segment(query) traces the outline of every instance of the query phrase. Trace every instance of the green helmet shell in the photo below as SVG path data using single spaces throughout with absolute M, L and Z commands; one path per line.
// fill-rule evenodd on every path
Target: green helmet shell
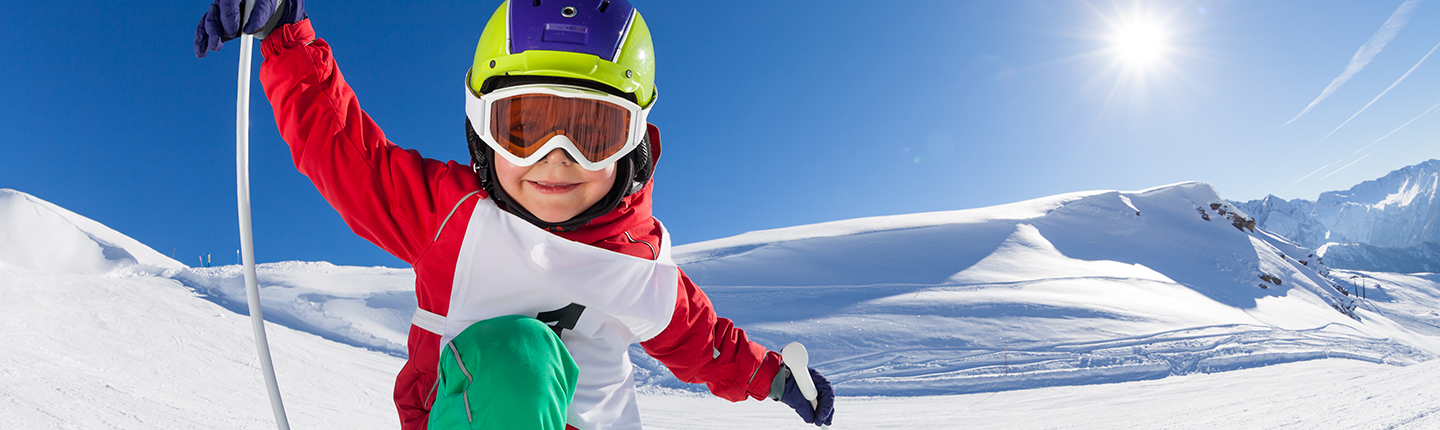
M 641 108 L 648 108 L 655 102 L 657 95 L 654 79 L 655 66 L 650 32 L 641 15 L 632 8 L 613 59 L 609 59 L 587 53 L 561 50 L 531 49 L 512 54 L 511 13 L 512 2 L 506 1 L 494 12 L 481 35 L 466 83 L 470 90 L 479 94 L 486 80 L 500 76 L 558 77 L 594 81 L 634 95 Z M 575 8 L 567 8 L 567 12 L 573 15 Z

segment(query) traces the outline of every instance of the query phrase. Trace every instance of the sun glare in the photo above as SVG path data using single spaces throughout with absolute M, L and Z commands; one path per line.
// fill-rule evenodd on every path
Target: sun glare
M 1129 66 L 1148 66 L 1161 59 L 1166 49 L 1164 32 L 1157 24 L 1150 22 L 1130 23 L 1116 30 L 1112 40 L 1114 49 L 1121 60 Z
M 1196 51 L 1196 33 L 1204 23 L 1197 20 L 1208 12 L 1203 8 L 1191 8 L 1182 3 L 1147 0 L 1080 0 L 1093 14 L 1093 19 L 1084 21 L 1073 34 L 1078 39 L 1083 39 L 1089 49 L 1072 58 L 1082 59 L 1085 70 L 1093 72 L 1079 89 L 1087 99 L 1093 97 L 1099 107 L 1097 120 L 1126 118 L 1125 122 L 1145 118 L 1157 112 L 1155 106 L 1174 108 L 1188 106 L 1197 81 L 1186 69 L 1208 59 Z
M 1115 84 L 1130 88 L 1143 88 L 1164 83 L 1179 71 L 1174 64 L 1175 56 L 1185 56 L 1185 52 L 1174 45 L 1176 35 L 1184 33 L 1176 19 L 1184 15 L 1184 9 L 1177 9 L 1155 2 L 1137 2 L 1128 4 L 1112 4 L 1115 8 L 1107 11 L 1100 8 L 1092 9 L 1105 25 L 1089 36 L 1101 43 L 1094 52 L 1109 63 L 1103 76 L 1116 78 Z

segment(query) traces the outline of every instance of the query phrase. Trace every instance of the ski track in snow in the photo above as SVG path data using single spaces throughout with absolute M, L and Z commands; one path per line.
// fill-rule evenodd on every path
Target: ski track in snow
M 833 428 L 862 429 L 933 428 L 1003 429 L 1107 429 L 1128 428 L 1203 429 L 1226 428 L 1265 429 L 1367 429 L 1422 430 L 1440 428 L 1440 391 L 1432 388 L 1440 379 L 1440 360 L 1404 367 L 1334 359 L 1288 363 L 1219 373 L 1174 376 L 1163 379 L 953 395 L 838 398 Z M 747 428 L 803 429 L 812 427 L 799 422 L 792 411 L 769 402 L 732 403 L 699 395 L 641 395 L 640 407 L 648 429 L 731 429 L 741 422 Z
M 343 267 L 327 263 L 284 262 L 257 265 L 257 283 L 261 289 L 262 303 L 266 319 L 334 341 L 402 357 L 406 354 L 406 340 L 411 316 L 416 305 L 413 289 L 413 271 L 402 269 Z M 176 273 L 173 278 L 210 300 L 234 312 L 249 316 L 243 274 L 238 265 L 204 268 L 192 268 Z

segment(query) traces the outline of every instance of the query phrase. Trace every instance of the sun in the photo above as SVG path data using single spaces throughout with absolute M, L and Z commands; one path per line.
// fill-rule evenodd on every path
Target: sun
M 1172 57 L 1186 55 L 1176 45 L 1183 34 L 1191 32 L 1192 17 L 1197 11 L 1173 3 L 1138 0 L 1112 0 L 1108 8 L 1100 5 L 1086 3 L 1098 19 L 1094 22 L 1102 25 L 1089 28 L 1090 33 L 1084 37 L 1100 42 L 1092 53 L 1109 60 L 1109 71 L 1116 72 L 1123 82 L 1138 84 L 1156 79 L 1176 71 Z
M 1116 28 L 1111 38 L 1112 48 L 1119 60 L 1127 66 L 1134 67 L 1150 67 L 1163 60 L 1163 56 L 1169 50 L 1166 42 L 1167 34 L 1158 22 L 1148 21 L 1124 22 L 1120 27 Z
M 1158 106 L 1179 108 L 1191 106 L 1196 95 L 1204 92 L 1192 70 L 1206 70 L 1202 66 L 1215 60 L 1214 53 L 1205 49 L 1203 34 L 1209 27 L 1205 20 L 1208 10 L 1204 7 L 1195 8 L 1193 2 L 1172 2 L 1148 0 L 1079 0 L 1080 5 L 1085 9 L 1068 35 L 1081 43 L 1085 49 L 1061 61 L 1077 60 L 1078 72 L 1089 72 L 1077 89 L 1080 97 L 1096 102 L 1097 122 L 1125 117 L 1125 121 L 1136 121 L 1140 118 L 1154 118 Z

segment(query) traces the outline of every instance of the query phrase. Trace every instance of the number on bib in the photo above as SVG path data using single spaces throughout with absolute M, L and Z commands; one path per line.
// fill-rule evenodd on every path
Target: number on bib
M 561 331 L 566 329 L 573 330 L 578 322 L 581 315 L 585 311 L 585 306 L 576 303 L 572 303 L 561 309 L 539 313 L 535 318 L 550 326 L 558 337 L 561 335 Z

